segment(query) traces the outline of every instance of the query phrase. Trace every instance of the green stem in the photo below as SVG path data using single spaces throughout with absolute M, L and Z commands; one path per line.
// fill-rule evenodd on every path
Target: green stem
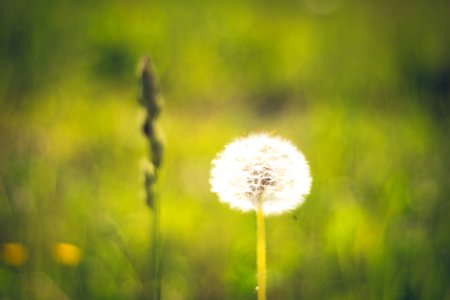
M 154 199 L 152 213 L 153 211 L 152 234 L 152 260 L 151 264 L 152 270 L 151 278 L 152 284 L 151 283 L 152 289 L 152 299 L 159 300 L 161 295 L 161 273 L 160 250 L 160 209 L 159 204 L 160 206 L 159 200 L 157 195 L 154 195 Z
M 160 200 L 157 194 L 157 181 L 163 154 L 163 143 L 161 133 L 157 128 L 156 121 L 162 107 L 162 99 L 159 94 L 159 88 L 156 81 L 156 76 L 151 65 L 150 59 L 147 56 L 143 61 L 141 76 L 142 95 L 140 100 L 142 105 L 146 108 L 147 114 L 143 128 L 143 132 L 148 140 L 150 153 L 151 170 L 146 170 L 145 184 L 147 196 L 147 203 L 152 211 L 152 215 L 151 230 L 152 235 L 150 261 L 150 282 L 143 286 L 151 289 L 144 288 L 144 299 L 160 300 L 161 296 L 161 255 L 160 218 Z
M 262 192 L 258 199 L 257 216 L 257 269 L 258 289 L 257 287 L 258 295 L 258 300 L 266 300 L 266 251 L 265 230 L 264 217 L 262 203 Z

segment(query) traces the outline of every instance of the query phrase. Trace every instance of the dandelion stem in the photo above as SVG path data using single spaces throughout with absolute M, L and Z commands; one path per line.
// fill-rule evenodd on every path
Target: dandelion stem
M 257 215 L 257 267 L 258 289 L 257 287 L 258 295 L 258 300 L 266 300 L 266 251 L 265 230 L 264 217 L 262 203 L 262 193 L 258 196 Z

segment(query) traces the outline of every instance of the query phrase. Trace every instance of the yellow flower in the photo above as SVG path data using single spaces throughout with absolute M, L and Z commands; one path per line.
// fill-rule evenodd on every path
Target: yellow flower
M 5 263 L 12 266 L 19 266 L 23 265 L 27 261 L 28 255 L 26 248 L 21 244 L 19 243 L 6 243 L 4 244 L 3 245 L 3 249 L 2 256 Z
M 78 265 L 81 259 L 81 253 L 80 249 L 76 246 L 72 244 L 68 243 L 58 243 L 53 246 L 53 256 L 56 262 L 57 262 L 63 265 L 70 266 L 74 266 Z

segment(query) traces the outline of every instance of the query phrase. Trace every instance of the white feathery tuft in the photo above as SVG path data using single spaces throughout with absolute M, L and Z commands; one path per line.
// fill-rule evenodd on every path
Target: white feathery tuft
M 262 201 L 262 210 L 265 215 L 275 215 L 294 209 L 304 202 L 304 197 L 309 193 L 312 181 L 308 164 L 302 153 L 290 142 L 282 138 L 265 134 L 255 134 L 237 140 L 227 145 L 223 151 L 213 160 L 210 180 L 211 190 L 219 196 L 220 201 L 227 203 L 233 208 L 244 211 L 257 210 L 258 201 Z

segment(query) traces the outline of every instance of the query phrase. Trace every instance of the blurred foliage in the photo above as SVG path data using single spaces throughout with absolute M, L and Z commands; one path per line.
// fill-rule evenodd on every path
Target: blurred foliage
M 450 105 L 449 101 L 450 69 L 449 1 L 418 1 L 285 0 L 279 1 L 111 1 L 1 0 L 0 11 L 0 299 L 143 299 L 149 266 L 151 214 L 145 204 L 143 165 L 148 149 L 140 128 L 145 114 L 137 103 L 138 85 L 136 70 L 140 56 L 150 53 L 159 75 L 166 104 L 161 119 L 167 142 L 166 160 L 161 176 L 163 251 L 163 299 L 255 299 L 255 215 L 238 213 L 221 204 L 208 189 L 210 161 L 233 138 L 252 131 L 274 131 L 294 141 L 309 159 L 314 180 L 312 192 L 303 206 L 292 213 L 267 219 L 268 259 L 268 298 L 276 299 L 450 299 L 450 181 Z

